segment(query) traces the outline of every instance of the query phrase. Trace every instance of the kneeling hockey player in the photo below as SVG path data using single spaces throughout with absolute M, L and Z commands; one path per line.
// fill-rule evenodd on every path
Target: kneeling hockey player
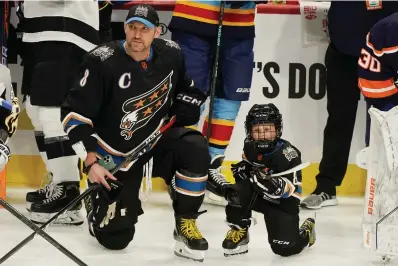
M 175 255 L 200 261 L 204 260 L 204 251 L 208 249 L 208 243 L 197 228 L 196 221 L 204 197 L 210 158 L 206 140 L 199 132 L 184 127 L 198 122 L 200 114 L 200 106 L 205 100 L 205 95 L 195 87 L 193 81 L 186 76 L 183 55 L 178 45 L 174 42 L 156 38 L 161 34 L 158 13 L 149 5 L 137 5 L 130 9 L 124 25 L 127 40 L 107 43 L 96 48 L 86 56 L 75 84 L 62 107 L 62 117 L 65 131 L 74 145 L 74 149 L 85 162 L 85 170 L 91 183 L 101 183 L 109 189 L 107 179 L 116 179 L 124 185 L 118 200 L 114 202 L 108 202 L 107 193 L 96 192 L 91 196 L 92 206 L 87 205 L 90 231 L 100 244 L 109 249 L 118 250 L 126 248 L 133 239 L 138 216 L 143 214 L 139 197 L 139 192 L 143 176 L 150 177 L 150 171 L 143 171 L 153 160 L 153 175 L 164 178 L 170 188 L 175 218 L 174 238 L 177 242 L 175 248 Z M 174 126 L 165 132 L 152 150 L 133 164 L 124 165 L 114 176 L 110 174 L 112 168 L 130 154 L 132 150 L 159 129 L 164 117 L 169 116 L 177 116 Z
M 218 185 L 209 179 L 207 188 L 212 188 L 213 193 L 225 196 L 228 202 L 226 209 L 227 222 L 230 228 L 222 244 L 225 256 L 231 256 L 248 252 L 249 234 L 248 230 L 254 219 L 250 217 L 253 210 L 263 214 L 268 233 L 268 241 L 274 253 L 283 256 L 289 256 L 300 253 L 306 246 L 312 246 L 315 242 L 315 222 L 313 218 L 307 218 L 299 228 L 299 207 L 301 191 L 301 171 L 294 172 L 283 176 L 270 176 L 288 170 L 301 164 L 301 152 L 286 140 L 281 139 L 282 131 L 282 116 L 274 104 L 256 105 L 250 109 L 245 121 L 246 137 L 244 143 L 243 160 L 231 167 L 236 183 L 235 185 Z

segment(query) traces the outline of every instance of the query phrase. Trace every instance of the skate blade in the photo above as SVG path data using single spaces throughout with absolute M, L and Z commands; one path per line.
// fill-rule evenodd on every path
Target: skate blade
M 59 216 L 52 224 L 53 225 L 73 225 L 77 226 L 82 224 L 85 222 L 84 221 L 80 213 L 81 212 L 77 210 L 75 211 L 68 211 L 65 213 Z M 58 213 L 43 213 L 31 212 L 29 217 L 31 221 L 37 224 L 44 224 L 54 216 Z
M 224 255 L 225 257 L 229 257 L 238 255 L 242 255 L 248 253 L 248 245 L 241 245 L 234 249 L 224 249 Z
M 26 210 L 30 212 L 31 212 L 31 207 L 32 203 L 30 202 L 26 202 L 25 205 Z
M 182 258 L 188 259 L 199 262 L 203 262 L 204 261 L 205 251 L 203 250 L 193 250 L 187 247 L 185 243 L 178 241 L 177 241 L 175 245 L 174 252 L 175 255 Z
M 212 205 L 220 206 L 225 207 L 228 203 L 225 199 L 216 195 L 212 193 L 207 193 L 204 200 L 204 203 Z

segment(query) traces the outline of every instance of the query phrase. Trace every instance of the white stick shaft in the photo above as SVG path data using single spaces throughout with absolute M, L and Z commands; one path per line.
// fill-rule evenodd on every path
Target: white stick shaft
M 288 170 L 278 173 L 277 173 L 270 175 L 270 177 L 281 176 L 293 173 L 301 170 L 305 168 L 310 165 L 310 162 L 305 162 L 292 168 Z

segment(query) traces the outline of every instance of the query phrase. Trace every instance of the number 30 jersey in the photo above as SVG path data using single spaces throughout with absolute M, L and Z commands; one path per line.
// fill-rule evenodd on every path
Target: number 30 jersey
M 365 47 L 361 49 L 361 54 L 358 63 L 359 70 L 358 73 L 358 85 L 363 95 L 369 98 L 383 98 L 391 96 L 398 92 L 397 86 L 395 84 L 395 80 L 397 76 L 398 68 L 398 13 L 393 14 L 381 20 L 376 24 L 372 28 L 366 37 L 366 43 Z

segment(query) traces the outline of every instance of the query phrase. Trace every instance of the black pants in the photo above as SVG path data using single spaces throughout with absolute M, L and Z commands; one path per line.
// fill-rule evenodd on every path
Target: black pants
M 23 43 L 24 55 L 24 67 L 23 71 L 22 92 L 23 95 L 30 95 L 30 101 L 32 105 L 51 107 L 57 107 L 61 106 L 73 85 L 81 62 L 86 52 L 82 49 L 74 44 L 66 42 L 47 41 L 49 42 L 29 43 Z
M 141 185 L 143 174 L 143 166 L 153 155 L 153 176 L 161 176 L 171 188 L 171 196 L 173 200 L 173 208 L 176 215 L 190 217 L 197 213 L 203 201 L 210 158 L 206 140 L 199 132 L 184 128 L 171 128 L 161 138 L 152 151 L 146 157 L 145 155 L 126 172 L 119 171 L 115 175 L 124 185 L 121 197 L 115 204 L 111 205 L 105 200 L 101 193 L 95 193 L 92 195 L 93 205 L 93 224 L 95 235 L 99 243 L 105 247 L 111 249 L 124 249 L 134 237 L 136 223 L 139 215 L 143 214 L 139 197 L 139 190 Z
M 319 169 L 319 173 L 316 178 L 317 182 L 317 189 L 321 190 L 328 193 L 335 193 L 335 186 L 341 185 L 346 172 L 355 122 L 358 103 L 360 96 L 360 91 L 358 87 L 358 68 L 357 64 L 358 58 L 353 56 L 343 54 L 338 51 L 330 44 L 325 55 L 325 63 L 327 70 L 327 104 L 328 118 L 324 131 L 323 154 Z
M 308 243 L 308 238 L 303 238 L 299 233 L 299 199 L 292 197 L 285 199 L 281 199 L 279 204 L 272 203 L 256 195 L 254 190 L 250 182 L 243 181 L 240 183 L 241 189 L 241 193 L 247 194 L 250 199 L 250 203 L 246 202 L 241 202 L 244 207 L 238 207 L 230 205 L 230 204 L 226 206 L 226 210 L 227 222 L 243 227 L 249 226 L 251 223 L 249 219 L 252 215 L 252 210 L 264 214 L 264 220 L 266 225 L 268 236 L 268 241 L 274 253 L 283 256 L 290 256 L 300 253 Z

